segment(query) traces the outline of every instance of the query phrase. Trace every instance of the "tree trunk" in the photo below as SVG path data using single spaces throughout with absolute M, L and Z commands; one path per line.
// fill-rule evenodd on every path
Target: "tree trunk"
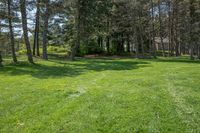
M 178 15 L 177 15 L 177 9 L 176 9 L 176 17 L 175 20 L 177 20 L 175 21 L 175 36 L 174 37 L 175 37 L 175 53 L 177 58 L 180 54 L 179 54 L 179 46 L 180 45 L 178 40 Z M 177 6 L 177 5 L 176 5 Z M 177 8 L 177 7 L 176 8 Z
M 20 7 L 21 11 L 22 23 L 23 33 L 26 47 L 27 51 L 28 61 L 31 63 L 33 63 L 33 60 L 31 48 L 28 35 L 27 21 L 26 10 L 26 0 L 20 0 Z
M 8 0 L 7 3 L 8 1 L 7 5 L 8 3 L 8 17 L 9 23 L 10 37 L 11 48 L 13 61 L 16 63 L 17 61 L 17 59 L 15 51 L 15 43 L 13 29 L 12 22 L 11 7 L 12 0 Z
M 0 35 L 1 35 L 2 30 L 2 26 L 0 26 Z M 2 21 L 1 19 L 0 21 L 0 25 L 1 25 Z
M 101 48 L 101 40 L 99 35 L 97 39 L 98 47 Z
M 169 0 L 168 5 L 168 11 L 169 9 L 168 13 L 169 17 L 168 22 L 168 56 L 171 56 L 171 3 Z
M 75 60 L 75 56 L 78 48 L 80 45 L 80 38 L 81 40 L 80 35 L 80 18 L 81 20 L 80 15 L 80 0 L 77 0 L 76 7 L 77 5 L 76 11 L 75 26 L 76 31 L 75 40 L 76 40 L 74 45 L 72 46 L 71 53 L 71 57 L 70 57 L 72 61 Z
M 0 50 L 0 68 L 2 65 L 3 59 L 2 58 L 2 54 L 1 56 L 2 52 Z
M 198 46 L 198 59 L 200 59 L 200 46 Z
M 144 58 L 144 51 L 145 53 L 144 48 L 144 42 L 142 33 L 140 33 L 140 39 L 141 45 L 142 55 Z
M 194 31 L 193 26 L 195 22 L 195 14 L 194 16 L 195 13 L 194 0 L 190 0 L 190 25 L 189 29 L 190 33 L 190 39 L 189 44 L 190 42 L 189 46 L 190 44 L 190 59 L 193 60 L 194 60 L 194 44 L 195 40 L 194 35 L 193 29 Z
M 159 16 L 159 26 L 160 24 L 159 31 L 161 41 L 162 51 L 163 56 L 165 57 L 165 47 L 163 41 L 163 32 L 162 27 L 163 29 L 162 25 L 162 21 L 161 10 L 161 3 L 162 5 L 161 0 L 158 0 L 158 4 Z
M 40 56 L 39 47 L 39 28 L 40 14 L 40 0 L 38 0 L 37 3 L 36 19 L 35 28 L 34 38 L 33 51 L 33 55 L 37 54 L 37 56 Z
M 109 34 L 110 28 L 109 16 L 107 16 L 107 20 L 106 31 L 107 31 L 106 42 L 107 54 L 110 54 L 110 38 Z
M 121 39 L 121 46 L 120 44 L 121 48 L 120 49 L 121 53 L 124 53 L 125 52 L 124 47 L 125 40 L 124 39 L 124 34 L 122 32 Z
M 190 59 L 193 60 L 194 60 L 194 45 L 193 44 L 189 44 L 191 45 L 190 48 Z
M 103 49 L 103 37 L 100 37 L 100 47 L 102 51 Z
M 172 4 L 172 8 L 171 23 L 171 45 L 172 43 L 171 50 L 171 55 L 174 55 L 176 43 L 175 38 L 176 40 L 175 35 L 175 31 L 176 25 L 175 27 L 176 22 L 175 21 L 176 7 L 175 2 L 177 1 L 173 1 Z
M 110 39 L 108 35 L 106 38 L 106 44 L 107 50 L 107 54 L 110 54 Z
M 143 33 L 142 29 L 143 31 L 143 29 L 141 21 L 142 12 L 139 12 L 139 28 L 138 26 L 139 32 L 139 36 L 141 45 L 142 55 L 144 58 L 144 51 L 145 53 L 144 48 L 144 44 Z
M 127 34 L 127 52 L 130 53 L 130 36 L 131 35 Z
M 153 0 L 151 0 L 151 20 L 152 32 L 151 37 L 152 35 L 152 53 L 154 58 L 156 58 L 156 52 L 155 39 L 155 32 L 154 19 L 154 5 Z
M 48 31 L 49 17 L 50 13 L 49 12 L 49 0 L 46 0 L 45 3 L 46 8 L 44 20 L 44 24 L 43 39 L 43 59 L 48 60 L 47 51 L 47 35 Z

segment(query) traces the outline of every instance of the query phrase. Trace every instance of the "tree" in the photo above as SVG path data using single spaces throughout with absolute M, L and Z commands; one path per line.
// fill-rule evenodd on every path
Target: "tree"
M 17 61 L 17 59 L 15 51 L 15 43 L 13 30 L 12 19 L 13 19 L 12 14 L 11 8 L 12 0 L 8 0 L 7 2 L 8 8 L 8 17 L 9 23 L 10 37 L 11 48 L 13 61 L 16 63 Z
M 155 43 L 155 31 L 154 18 L 154 5 L 153 0 L 150 0 L 151 6 L 151 28 L 152 26 L 151 30 L 152 44 L 152 53 L 154 58 L 156 58 L 156 50 L 155 46 L 156 48 Z
M 194 60 L 194 50 L 195 36 L 194 28 L 195 20 L 195 8 L 194 3 L 195 5 L 195 0 L 191 0 L 189 1 L 190 7 L 189 6 L 190 10 L 190 56 L 191 60 Z
M 27 25 L 27 21 L 26 6 L 26 0 L 20 0 L 20 6 L 21 14 L 22 24 L 23 32 L 25 43 L 25 44 L 27 51 L 28 61 L 31 63 L 33 63 L 33 60 L 31 48 L 29 40 L 28 31 Z
M 80 12 L 81 4 L 81 0 L 77 0 L 76 3 L 75 19 L 75 31 L 76 29 L 75 34 L 75 42 L 73 46 L 72 44 L 71 53 L 71 58 L 69 59 L 74 60 L 75 58 L 75 57 L 77 50 L 80 45 L 80 23 L 81 19 L 80 16 L 81 16 Z
M 45 11 L 44 22 L 43 37 L 43 46 L 42 44 L 43 48 L 43 59 L 47 60 L 48 59 L 47 52 L 47 36 L 49 23 L 50 9 L 50 1 L 48 0 L 43 1 L 45 2 Z
M 0 68 L 2 65 L 3 60 L 2 57 L 2 52 L 0 50 Z
M 163 41 L 163 31 L 162 18 L 161 8 L 162 4 L 161 0 L 158 0 L 158 5 L 159 19 L 159 31 L 161 43 L 163 55 L 165 58 L 165 49 Z
M 20 0 L 20 3 L 25 2 L 19 5 L 22 13 L 22 23 L 24 38 L 28 57 L 31 61 L 29 37 L 34 40 L 33 47 L 33 55 L 39 56 L 39 36 L 42 32 L 42 48 L 43 52 L 42 57 L 44 59 L 48 59 L 47 52 L 47 46 L 64 46 L 66 51 L 70 51 L 70 59 L 74 60 L 77 55 L 95 54 L 123 55 L 126 54 L 133 55 L 136 57 L 143 57 L 148 56 L 156 58 L 157 54 L 161 50 L 164 57 L 168 51 L 168 56 L 179 56 L 183 54 L 190 54 L 191 58 L 200 57 L 200 50 L 199 19 L 199 1 L 195 0 L 173 0 L 143 0 L 139 1 L 135 0 L 69 0 L 68 1 L 62 0 L 53 1 L 55 0 L 29 0 L 31 1 Z M 7 7 L 0 9 L 1 25 L 0 30 L 5 36 L 10 32 L 11 45 L 6 45 L 6 48 L 14 53 L 13 50 L 15 39 L 17 39 L 16 32 L 16 19 L 13 18 L 14 14 L 18 14 L 18 9 L 17 0 L 10 0 L 7 2 L 11 2 L 11 8 Z M 7 1 L 1 0 L 0 5 L 6 5 Z M 36 11 L 35 17 L 29 15 Z M 28 9 L 26 13 L 26 8 Z
M 36 21 L 35 25 L 34 38 L 33 51 L 33 55 L 35 55 L 40 56 L 39 45 L 39 31 L 40 27 L 39 29 L 40 25 L 40 0 L 37 0 L 37 7 L 36 16 L 36 20 L 34 21 Z

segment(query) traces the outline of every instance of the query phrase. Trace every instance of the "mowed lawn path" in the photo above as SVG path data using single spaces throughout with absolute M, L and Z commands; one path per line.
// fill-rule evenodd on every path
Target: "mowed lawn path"
M 146 132 L 155 133 L 157 132 L 168 133 L 172 132 L 177 133 L 195 133 L 200 132 L 200 62 L 191 61 L 181 58 L 171 58 L 167 59 L 148 60 L 126 59 L 83 59 L 73 62 L 58 60 L 43 61 L 38 60 L 34 66 L 24 62 L 17 65 L 6 65 L 0 69 L 0 133 L 21 133 L 25 132 L 46 133 L 97 133 L 119 133 Z

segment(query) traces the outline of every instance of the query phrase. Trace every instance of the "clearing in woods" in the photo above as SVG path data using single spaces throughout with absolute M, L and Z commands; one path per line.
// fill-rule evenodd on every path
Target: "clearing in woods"
M 16 65 L 7 63 L 4 67 L 0 68 L 0 132 L 55 132 L 98 132 L 190 132 L 200 132 L 200 62 L 196 61 L 190 61 L 184 58 L 160 58 L 155 60 L 119 59 L 80 59 L 74 62 L 54 59 L 47 61 L 37 60 L 35 65 L 31 65 L 22 61 Z

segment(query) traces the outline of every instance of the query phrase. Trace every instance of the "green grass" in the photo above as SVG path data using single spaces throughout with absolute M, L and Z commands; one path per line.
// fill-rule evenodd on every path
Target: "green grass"
M 51 133 L 55 132 L 60 133 L 64 133 L 68 132 L 73 133 L 91 133 L 102 132 L 119 133 L 146 132 L 155 133 L 157 132 L 168 133 L 172 132 L 177 133 L 195 133 L 200 132 L 200 61 L 190 61 L 184 58 L 177 58 L 161 59 L 154 60 L 120 59 L 79 59 L 78 61 L 72 62 L 62 60 L 52 59 L 49 61 L 43 61 L 38 59 L 34 66 L 22 61 L 18 65 L 7 64 L 2 68 L 0 68 L 0 133 L 16 133 L 31 132 Z

